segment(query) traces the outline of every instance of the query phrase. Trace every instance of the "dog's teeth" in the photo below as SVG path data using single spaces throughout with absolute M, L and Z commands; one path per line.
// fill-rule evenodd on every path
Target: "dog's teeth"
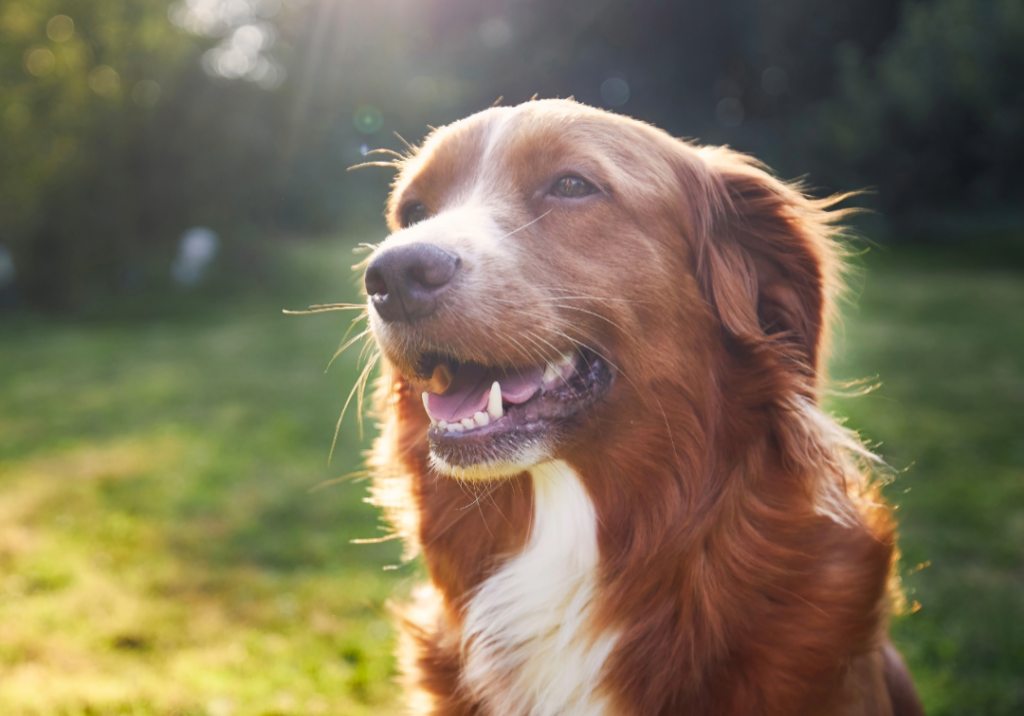
M 500 385 L 498 381 L 494 381 L 490 390 L 487 408 L 487 412 L 491 419 L 497 420 L 503 416 L 502 398 Z
M 474 414 L 473 419 L 477 426 L 484 426 L 489 425 L 490 419 L 489 415 L 485 412 L 480 411 Z
M 470 429 L 475 428 L 476 424 L 473 418 L 465 418 L 460 421 L 462 426 L 466 429 Z
M 439 420 L 436 425 L 439 429 L 444 430 L 448 427 L 448 422 L 444 420 Z
M 447 431 L 450 433 L 459 433 L 463 432 L 465 428 L 463 426 L 460 422 L 454 422 L 447 425 Z
M 557 364 L 557 365 L 561 367 L 568 366 L 574 364 L 575 360 L 575 355 L 572 353 L 567 353 L 562 355 Z
M 561 376 L 560 372 L 555 367 L 552 363 L 547 363 L 542 378 L 543 382 L 548 383 L 555 383 Z

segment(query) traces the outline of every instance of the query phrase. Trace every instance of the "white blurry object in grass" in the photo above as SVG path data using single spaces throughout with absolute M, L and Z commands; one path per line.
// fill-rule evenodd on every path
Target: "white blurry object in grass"
M 216 256 L 219 245 L 219 239 L 216 233 L 209 228 L 200 226 L 191 228 L 184 232 L 180 240 L 178 253 L 172 265 L 171 270 L 172 277 L 176 283 L 185 286 L 191 286 L 199 283 L 203 278 L 210 264 Z

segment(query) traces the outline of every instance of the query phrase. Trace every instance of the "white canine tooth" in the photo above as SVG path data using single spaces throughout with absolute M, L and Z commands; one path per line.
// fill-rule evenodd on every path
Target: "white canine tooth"
M 488 414 L 481 411 L 474 414 L 473 419 L 477 426 L 485 426 L 489 424 L 490 418 Z
M 487 407 L 487 412 L 491 419 L 497 420 L 503 416 L 501 389 L 498 381 L 494 381 L 490 389 L 489 397 Z
M 470 429 L 475 428 L 476 424 L 473 418 L 465 418 L 460 421 L 462 426 L 466 429 Z
M 563 354 L 557 364 L 559 366 L 567 366 L 572 365 L 575 361 L 575 355 L 572 353 Z
M 448 427 L 448 422 L 444 420 L 440 420 L 439 422 L 438 420 L 437 426 L 439 429 L 444 430 Z

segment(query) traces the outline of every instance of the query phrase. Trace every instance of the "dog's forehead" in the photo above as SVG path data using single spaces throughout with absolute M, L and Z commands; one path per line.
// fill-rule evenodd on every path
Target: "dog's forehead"
M 616 125 L 625 119 L 567 101 L 541 101 L 508 108 L 491 108 L 435 131 L 415 155 L 406 162 L 392 192 L 392 205 L 408 197 L 429 205 L 440 203 L 442 197 L 471 190 L 482 182 L 495 186 L 521 185 L 559 166 L 585 165 L 596 170 L 606 163 L 604 150 L 614 143 Z
M 453 183 L 466 181 L 476 174 L 482 159 L 496 134 L 504 124 L 501 114 L 489 111 L 475 115 L 435 131 L 414 156 L 405 165 L 395 188 L 395 194 L 412 191 L 424 200 L 430 200 L 429 192 L 450 188 Z

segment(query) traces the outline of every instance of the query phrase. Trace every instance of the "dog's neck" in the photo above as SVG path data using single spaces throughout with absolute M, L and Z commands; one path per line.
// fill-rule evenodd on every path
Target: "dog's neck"
M 578 476 L 563 460 L 532 467 L 534 509 L 529 539 L 523 552 L 505 563 L 481 585 L 469 601 L 465 613 L 462 638 L 466 659 L 463 675 L 464 685 L 494 713 L 546 715 L 604 713 L 603 698 L 596 692 L 605 662 L 615 642 L 615 632 L 600 630 L 594 622 L 598 564 L 597 519 L 593 505 Z
M 654 714 L 658 703 L 712 703 L 719 713 L 739 709 L 732 690 L 715 687 L 714 675 L 724 669 L 758 684 L 778 712 L 788 702 L 830 692 L 838 660 L 852 649 L 868 649 L 878 633 L 891 549 L 883 529 L 844 526 L 817 509 L 794 468 L 779 463 L 780 454 L 793 455 L 795 444 L 777 445 L 779 438 L 801 440 L 798 425 L 818 433 L 798 412 L 786 411 L 784 419 L 797 422 L 747 432 L 744 440 L 711 439 L 701 427 L 713 422 L 663 394 L 664 410 L 608 424 L 609 435 L 590 441 L 591 449 L 508 480 L 469 486 L 431 473 L 426 465 L 422 418 L 409 419 L 414 400 L 404 395 L 394 405 L 394 424 L 402 427 L 400 444 L 412 447 L 403 458 L 414 480 L 409 503 L 418 505 L 418 541 L 453 626 L 470 658 L 466 675 L 451 671 L 452 682 L 497 704 L 521 704 L 520 697 L 547 704 L 535 713 L 576 713 L 565 705 L 589 703 L 582 713 L 601 713 L 600 674 L 616 675 L 615 700 L 640 704 Z M 747 658 L 766 649 L 792 655 L 786 663 L 766 664 Z M 837 456 L 827 440 L 808 453 L 817 462 Z M 782 512 L 771 507 L 780 498 L 793 509 Z M 729 454 L 708 457 L 711 445 Z M 761 671 L 746 673 L 747 664 L 757 663 Z M 472 677 L 490 670 L 492 679 Z M 762 428 L 774 418 L 761 417 Z

